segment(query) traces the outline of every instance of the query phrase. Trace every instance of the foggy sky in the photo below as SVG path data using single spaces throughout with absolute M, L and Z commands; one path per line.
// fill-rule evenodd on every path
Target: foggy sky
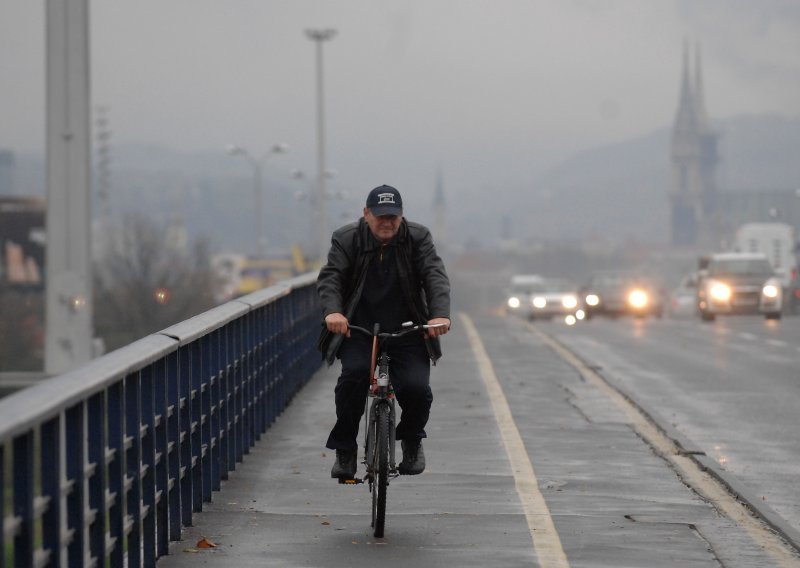
M 694 0 L 504 0 L 412 1 L 142 0 L 135 2 L 91 2 L 93 105 L 109 105 L 114 141 L 147 142 L 189 152 L 242 144 L 258 155 L 277 142 L 289 143 L 292 153 L 272 159 L 269 168 L 315 170 L 314 44 L 305 37 L 305 28 L 335 28 L 339 34 L 324 46 L 328 166 L 340 172 L 333 185 L 360 192 L 386 182 L 419 197 L 430 191 L 438 164 L 443 170 L 451 204 L 530 183 L 541 170 L 578 151 L 597 145 L 620 141 L 671 124 L 677 105 L 683 39 L 702 42 L 706 103 L 712 118 L 767 112 L 796 117 L 800 110 L 800 3 L 794 1 Z M 44 0 L 0 0 L 0 148 L 42 151 L 44 141 Z

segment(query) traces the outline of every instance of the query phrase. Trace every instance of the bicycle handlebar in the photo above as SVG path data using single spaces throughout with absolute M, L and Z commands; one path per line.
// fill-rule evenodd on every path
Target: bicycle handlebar
M 376 336 L 380 338 L 393 338 L 400 337 L 414 331 L 426 330 L 432 328 L 443 327 L 447 325 L 445 323 L 431 325 L 427 324 L 418 324 L 410 326 L 394 332 L 377 332 L 378 328 L 378 324 L 375 324 L 375 331 L 370 331 L 367 329 L 356 325 L 348 324 L 348 328 L 362 333 L 371 337 Z

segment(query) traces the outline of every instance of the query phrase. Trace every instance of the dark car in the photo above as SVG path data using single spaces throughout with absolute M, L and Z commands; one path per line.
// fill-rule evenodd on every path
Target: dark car
M 663 293 L 660 289 L 647 279 L 638 274 L 624 271 L 603 271 L 594 273 L 588 284 L 582 288 L 581 293 L 585 314 L 587 319 L 597 315 L 603 315 L 614 317 L 625 315 L 632 315 L 640 317 L 651 316 L 661 317 L 663 313 Z

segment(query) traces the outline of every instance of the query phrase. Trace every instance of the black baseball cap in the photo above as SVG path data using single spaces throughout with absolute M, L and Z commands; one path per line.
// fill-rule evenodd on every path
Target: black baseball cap
M 402 216 L 403 212 L 402 199 L 400 193 L 396 188 L 386 185 L 382 185 L 372 190 L 369 194 L 366 201 L 366 206 L 374 216 L 393 215 Z

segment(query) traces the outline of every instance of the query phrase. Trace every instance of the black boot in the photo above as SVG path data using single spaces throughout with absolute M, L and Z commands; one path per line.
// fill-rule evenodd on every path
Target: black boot
M 421 442 L 420 440 L 412 441 L 401 440 L 401 445 L 403 453 L 403 459 L 398 468 L 399 473 L 405 475 L 417 475 L 423 472 L 425 468 L 425 457 Z
M 336 460 L 331 471 L 331 477 L 341 479 L 354 479 L 357 467 L 357 456 L 355 451 L 341 450 L 336 449 Z

